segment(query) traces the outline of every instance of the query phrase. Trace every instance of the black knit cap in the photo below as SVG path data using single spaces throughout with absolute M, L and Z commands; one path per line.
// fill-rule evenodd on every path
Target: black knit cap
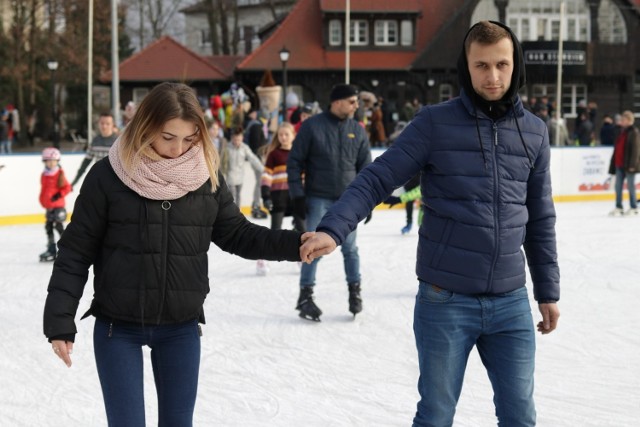
M 356 87 L 348 84 L 338 84 L 332 87 L 330 94 L 330 101 L 332 102 L 352 97 L 358 95 L 358 91 Z

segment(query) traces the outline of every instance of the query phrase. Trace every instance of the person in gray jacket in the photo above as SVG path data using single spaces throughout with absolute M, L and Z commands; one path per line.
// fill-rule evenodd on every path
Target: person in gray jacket
M 493 386 L 495 410 L 500 426 L 534 426 L 537 418 L 533 397 L 536 341 L 530 303 L 528 298 L 526 264 L 529 268 L 533 291 L 542 319 L 536 327 L 541 334 L 548 334 L 555 330 L 560 313 L 557 304 L 560 293 L 555 227 L 556 216 L 551 191 L 549 138 L 545 123 L 523 107 L 518 91 L 525 83 L 525 68 L 520 44 L 509 28 L 498 22 L 482 21 L 471 28 L 465 38 L 458 65 L 461 92 L 458 98 L 422 109 L 389 149 L 363 170 L 317 226 L 316 235 L 301 247 L 302 260 L 308 262 L 335 249 L 372 209 L 416 173 L 421 172 L 421 191 L 424 214 L 419 233 L 416 270 L 419 285 L 414 312 L 414 329 L 420 372 L 418 387 L 421 398 L 413 422 L 413 426 L 451 426 L 462 387 L 468 357 L 475 346 Z
M 308 119 L 303 123 L 294 141 L 287 163 L 289 189 L 296 215 L 306 219 L 307 230 L 314 230 L 325 213 L 341 195 L 357 174 L 371 162 L 371 155 L 369 142 L 363 127 L 352 118 L 358 107 L 358 91 L 354 86 L 346 84 L 335 85 L 330 94 L 331 104 L 329 110 Z M 349 310 L 354 316 L 362 310 L 362 302 L 360 294 L 361 281 L 358 249 L 356 243 L 356 230 L 352 230 L 346 238 L 342 246 L 346 278 L 349 294 Z M 313 292 L 318 259 L 311 263 L 302 265 L 300 279 L 300 293 L 296 307 L 301 318 L 317 321 L 322 313 L 313 300 Z
M 226 159 L 227 163 L 222 166 L 226 174 L 227 184 L 232 194 L 234 201 L 238 207 L 242 207 L 240 198 L 244 179 L 244 170 L 246 162 L 249 162 L 255 173 L 262 173 L 264 167 L 261 161 L 252 151 L 249 146 L 243 143 L 244 131 L 242 126 L 231 130 L 231 143 L 228 148 L 228 153 Z

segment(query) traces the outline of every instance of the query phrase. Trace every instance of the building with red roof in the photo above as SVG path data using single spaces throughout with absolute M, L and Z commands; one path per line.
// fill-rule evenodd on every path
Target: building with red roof
M 351 32 L 349 62 L 349 81 L 361 89 L 373 92 L 387 100 L 388 107 L 400 111 L 405 102 L 415 98 L 422 103 L 438 102 L 457 95 L 458 87 L 456 63 L 462 48 L 462 38 L 472 23 L 482 19 L 499 20 L 509 25 L 522 42 L 527 62 L 528 84 L 521 94 L 537 98 L 548 96 L 553 101 L 557 79 L 557 50 L 560 19 L 560 2 L 548 0 L 533 2 L 521 0 L 350 0 Z M 600 111 L 618 111 L 629 108 L 640 111 L 640 0 L 566 0 L 564 46 L 566 60 L 563 69 L 562 111 L 568 118 L 575 117 L 580 100 L 596 101 Z M 326 104 L 331 85 L 345 81 L 346 51 L 344 40 L 346 0 L 299 0 L 278 29 L 260 46 L 238 64 L 235 75 L 237 81 L 249 88 L 256 86 L 265 70 L 270 69 L 279 84 L 284 80 L 279 53 L 284 47 L 291 53 L 286 65 L 289 90 L 294 90 L 305 102 L 316 100 Z

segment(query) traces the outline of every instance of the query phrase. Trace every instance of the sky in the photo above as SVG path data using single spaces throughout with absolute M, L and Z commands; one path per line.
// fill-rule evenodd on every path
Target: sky
M 194 419 L 194 426 L 410 426 L 417 401 L 418 364 L 412 329 L 413 309 L 417 287 L 414 271 L 417 229 L 402 237 L 399 230 L 404 224 L 404 210 L 377 209 L 370 224 L 360 226 L 358 240 L 361 260 L 364 311 L 354 319 L 348 311 L 347 290 L 339 251 L 326 257 L 319 264 L 315 300 L 324 312 L 320 324 L 300 319 L 294 309 L 298 293 L 298 266 L 294 263 L 271 263 L 268 276 L 256 276 L 254 262 L 224 253 L 213 245 L 209 253 L 211 291 L 205 303 L 206 324 L 203 328 L 200 381 Z M 640 261 L 638 249 L 640 218 L 608 218 L 613 202 L 557 203 L 559 260 L 561 272 L 560 320 L 558 330 L 547 336 L 537 334 L 536 399 L 539 427 L 634 427 L 640 425 Z M 42 312 L 52 263 L 38 263 L 38 254 L 44 251 L 46 239 L 43 225 L 0 226 L 0 319 L 3 341 L 0 353 L 0 426 L 90 427 L 107 425 L 93 354 L 92 340 L 93 318 L 78 320 L 88 307 L 92 296 L 91 281 L 86 288 L 77 315 L 78 332 L 71 369 L 56 358 L 42 332 Z M 496 426 L 491 387 L 476 351 L 470 357 L 454 427 Z M 157 407 L 148 347 L 145 351 L 145 390 L 148 426 L 157 425 Z M 535 324 L 541 319 L 535 303 L 531 302 Z M 269 219 L 256 221 L 268 226 Z

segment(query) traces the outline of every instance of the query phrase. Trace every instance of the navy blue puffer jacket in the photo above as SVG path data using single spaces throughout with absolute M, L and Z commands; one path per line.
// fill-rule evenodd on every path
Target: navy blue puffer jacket
M 361 173 L 323 219 L 316 230 L 328 233 L 340 244 L 351 230 L 379 203 L 418 172 L 422 172 L 421 185 L 424 219 L 419 232 L 416 272 L 419 279 L 451 291 L 467 294 L 493 294 L 511 291 L 525 285 L 525 254 L 529 264 L 536 300 L 559 300 L 559 275 L 555 239 L 555 211 L 552 199 L 550 175 L 550 149 L 547 130 L 543 122 L 523 108 L 519 98 L 505 116 L 495 122 L 477 109 L 463 91 L 460 97 L 445 103 L 423 108 L 392 146 Z

